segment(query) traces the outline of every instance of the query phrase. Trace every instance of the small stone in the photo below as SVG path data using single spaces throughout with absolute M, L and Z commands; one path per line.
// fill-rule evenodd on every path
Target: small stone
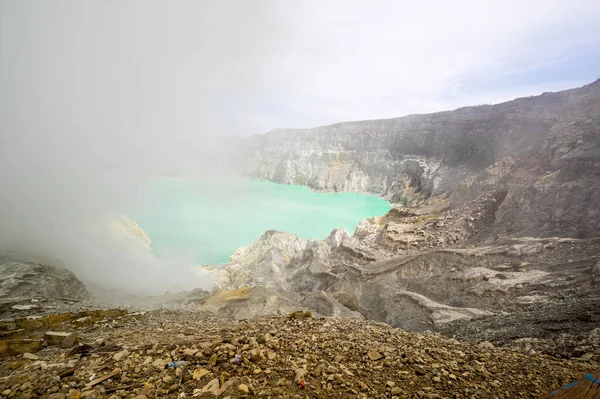
M 367 353 L 367 355 L 371 361 L 375 361 L 381 359 L 383 356 L 379 352 L 375 350 L 372 350 Z
M 67 368 L 59 373 L 59 375 L 60 379 L 61 379 L 75 375 L 74 374 L 74 368 Z
M 201 391 L 202 393 L 207 392 L 213 393 L 216 397 L 218 395 L 219 385 L 219 380 L 217 379 L 213 379 L 207 384 L 203 387 Z
M 123 350 L 114 354 L 113 357 L 113 358 L 115 361 L 119 361 L 125 358 L 129 355 L 129 351 L 125 349 L 126 350 Z
M 209 364 L 211 367 L 216 365 L 218 359 L 218 355 L 217 354 L 213 354 L 209 360 Z
M 245 384 L 240 384 L 238 388 L 240 392 L 244 393 L 245 394 L 249 394 L 250 392 L 250 391 L 249 387 Z
M 17 339 L 15 340 L 6 340 L 0 341 L 0 354 L 22 354 L 27 352 L 31 353 L 35 353 L 40 350 L 42 345 L 42 341 L 38 340 L 28 339 Z
M 453 374 L 449 374 L 449 375 L 448 377 L 453 380 L 455 380 L 458 378 Z
M 209 371 L 203 368 L 199 369 L 194 370 L 193 374 L 193 378 L 194 380 L 198 380 L 205 376 L 205 375 L 209 374 Z
M 67 343 L 71 343 L 71 347 L 75 340 L 74 333 L 49 331 L 45 333 L 44 338 L 49 345 L 62 346 L 64 340 L 68 338 Z M 69 347 L 68 345 L 64 347 Z
M 261 353 L 259 349 L 258 348 L 254 348 L 249 352 L 249 356 L 251 360 L 256 361 L 260 360 L 261 357 Z
M 173 377 L 169 375 L 165 375 L 167 376 L 163 377 L 162 381 L 166 384 L 168 384 L 172 382 L 173 381 Z
M 434 376 L 433 378 L 433 382 L 438 383 L 440 383 L 441 382 L 441 378 L 438 376 Z
M 18 305 L 18 304 L 12 306 L 12 309 L 17 310 L 29 310 L 37 308 L 38 306 L 33 304 L 23 305 Z
M 482 349 L 493 349 L 494 347 L 494 345 L 487 341 L 485 341 L 478 343 L 477 346 Z
M 65 337 L 61 343 L 61 347 L 64 348 L 71 348 L 75 343 L 77 339 L 77 335 L 73 333 Z
M 398 395 L 402 393 L 402 389 L 399 387 L 393 387 L 391 390 L 391 394 L 394 395 Z
M 288 315 L 288 318 L 293 320 L 294 319 L 298 319 L 303 320 L 301 319 L 307 320 L 305 319 L 310 319 L 313 317 L 311 312 L 309 311 L 295 311 Z
M 222 372 L 219 379 L 221 385 L 224 385 L 226 381 L 227 381 L 231 378 L 231 374 L 227 372 Z
M 393 388 L 395 386 L 395 382 L 391 381 L 387 381 L 386 384 L 389 388 Z
M 295 373 L 295 380 L 296 384 L 300 384 L 301 382 L 304 378 L 306 374 L 306 370 L 302 368 L 298 368 Z
M 39 360 L 39 358 L 38 356 L 28 352 L 27 352 L 23 354 L 23 358 L 29 360 Z
M 77 390 L 71 389 L 73 390 L 70 390 L 67 396 L 67 399 L 80 399 L 81 397 L 81 393 Z
M 267 340 L 266 341 L 266 337 L 265 334 L 262 334 L 258 335 L 257 339 L 257 343 L 261 344 L 265 344 Z

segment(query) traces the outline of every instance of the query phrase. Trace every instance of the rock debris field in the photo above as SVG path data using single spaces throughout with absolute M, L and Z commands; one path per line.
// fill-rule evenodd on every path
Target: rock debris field
M 391 328 L 387 324 L 349 319 L 315 318 L 308 312 L 235 321 L 203 312 L 163 310 L 142 314 L 116 310 L 104 310 L 2 321 L 0 328 L 2 334 L 0 376 L 0 396 L 12 398 L 172 398 L 241 398 L 245 397 L 284 398 L 532 398 L 543 396 L 552 390 L 582 377 L 593 368 L 593 364 L 563 360 L 541 355 L 527 355 L 508 349 L 495 348 L 490 344 L 468 345 L 434 334 L 419 334 Z M 176 367 L 164 368 L 172 362 L 181 362 Z

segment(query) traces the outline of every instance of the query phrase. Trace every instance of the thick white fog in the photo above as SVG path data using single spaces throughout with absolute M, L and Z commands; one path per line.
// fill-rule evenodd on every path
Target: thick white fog
M 138 199 L 140 183 L 150 177 L 177 174 L 199 175 L 223 158 L 215 138 L 245 132 L 238 120 L 223 115 L 229 106 L 240 114 L 263 78 L 264 65 L 273 54 L 280 39 L 271 35 L 277 24 L 276 11 L 252 2 L 192 1 L 164 2 L 128 1 L 83 1 L 2 1 L 0 10 L 1 48 L 0 71 L 0 250 L 63 264 L 85 281 L 139 293 L 152 293 L 183 288 L 208 287 L 211 283 L 207 276 L 186 270 L 193 264 L 185 259 L 154 261 L 150 255 L 132 252 L 128 241 L 117 238 L 108 228 L 109 223 Z

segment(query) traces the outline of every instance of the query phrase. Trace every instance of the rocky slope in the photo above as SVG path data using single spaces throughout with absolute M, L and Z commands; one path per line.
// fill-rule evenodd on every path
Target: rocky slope
M 253 397 L 274 398 L 507 398 L 537 398 L 584 376 L 591 366 L 538 355 L 526 355 L 510 350 L 464 344 L 433 334 L 422 335 L 394 329 L 385 324 L 347 319 L 316 318 L 304 313 L 237 321 L 200 312 L 180 311 L 157 311 L 144 314 L 108 310 L 57 315 L 40 319 L 19 319 L 1 325 L 4 331 L 15 334 L 7 347 L 0 347 L 0 393 L 3 397 L 68 399 L 89 398 L 237 398 Z M 164 368 L 173 361 L 183 362 L 175 368 Z
M 81 302 L 90 299 L 90 294 L 85 285 L 71 272 L 63 268 L 45 265 L 38 262 L 18 260 L 2 255 L 0 259 L 0 318 L 22 314 L 26 315 L 35 312 L 46 313 L 65 309 L 73 306 L 77 307 Z
M 467 223 L 478 223 L 463 208 L 436 216 L 429 214 L 413 214 L 406 210 L 397 209 L 384 217 L 363 221 L 353 236 L 343 230 L 335 230 L 325 241 L 313 240 L 304 242 L 290 233 L 268 232 L 255 243 L 232 258 L 232 263 L 221 270 L 220 286 L 227 292 L 234 292 L 245 287 L 244 297 L 236 296 L 233 302 L 221 301 L 219 309 L 234 317 L 243 318 L 302 307 L 324 315 L 370 319 L 384 322 L 392 326 L 414 331 L 439 330 L 475 341 L 489 340 L 500 345 L 519 345 L 518 338 L 555 339 L 559 334 L 574 330 L 573 316 L 586 320 L 578 325 L 578 333 L 586 334 L 600 326 L 600 312 L 593 306 L 576 306 L 583 303 L 590 304 L 600 296 L 600 289 L 597 270 L 600 266 L 600 239 L 542 238 L 501 238 L 485 245 L 469 244 L 470 231 Z M 473 326 L 458 322 L 484 318 L 489 330 L 499 332 L 508 315 L 514 315 L 514 329 L 498 339 L 482 330 L 461 333 L 461 326 Z M 542 352 L 560 356 L 581 356 L 581 347 L 570 345 L 545 345 Z M 555 320 L 552 330 L 541 328 L 533 329 L 518 320 L 534 323 L 524 312 L 536 313 L 536 306 L 543 308 L 538 317 Z M 584 350 L 596 359 L 600 354 L 600 347 L 596 345 Z M 566 304 L 571 304 L 571 317 L 563 318 Z M 252 252 L 252 261 L 248 263 L 242 255 L 247 251 Z

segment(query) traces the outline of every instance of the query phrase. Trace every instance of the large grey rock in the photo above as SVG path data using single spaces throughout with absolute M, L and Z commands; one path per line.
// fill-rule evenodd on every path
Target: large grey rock
M 222 285 L 227 288 L 232 288 L 247 285 L 259 285 L 267 287 L 287 287 L 282 270 L 294 256 L 306 247 L 306 242 L 294 234 L 270 230 L 264 233 L 258 240 L 247 246 L 235 251 L 226 270 Z
M 14 260 L 0 257 L 0 303 L 13 303 L 34 298 L 43 299 L 55 299 L 76 301 L 89 298 L 90 294 L 84 284 L 70 271 L 60 267 L 55 267 L 37 263 Z
M 596 275 L 600 275 L 600 262 L 598 262 L 592 267 L 591 272 L 592 274 L 598 276 Z

